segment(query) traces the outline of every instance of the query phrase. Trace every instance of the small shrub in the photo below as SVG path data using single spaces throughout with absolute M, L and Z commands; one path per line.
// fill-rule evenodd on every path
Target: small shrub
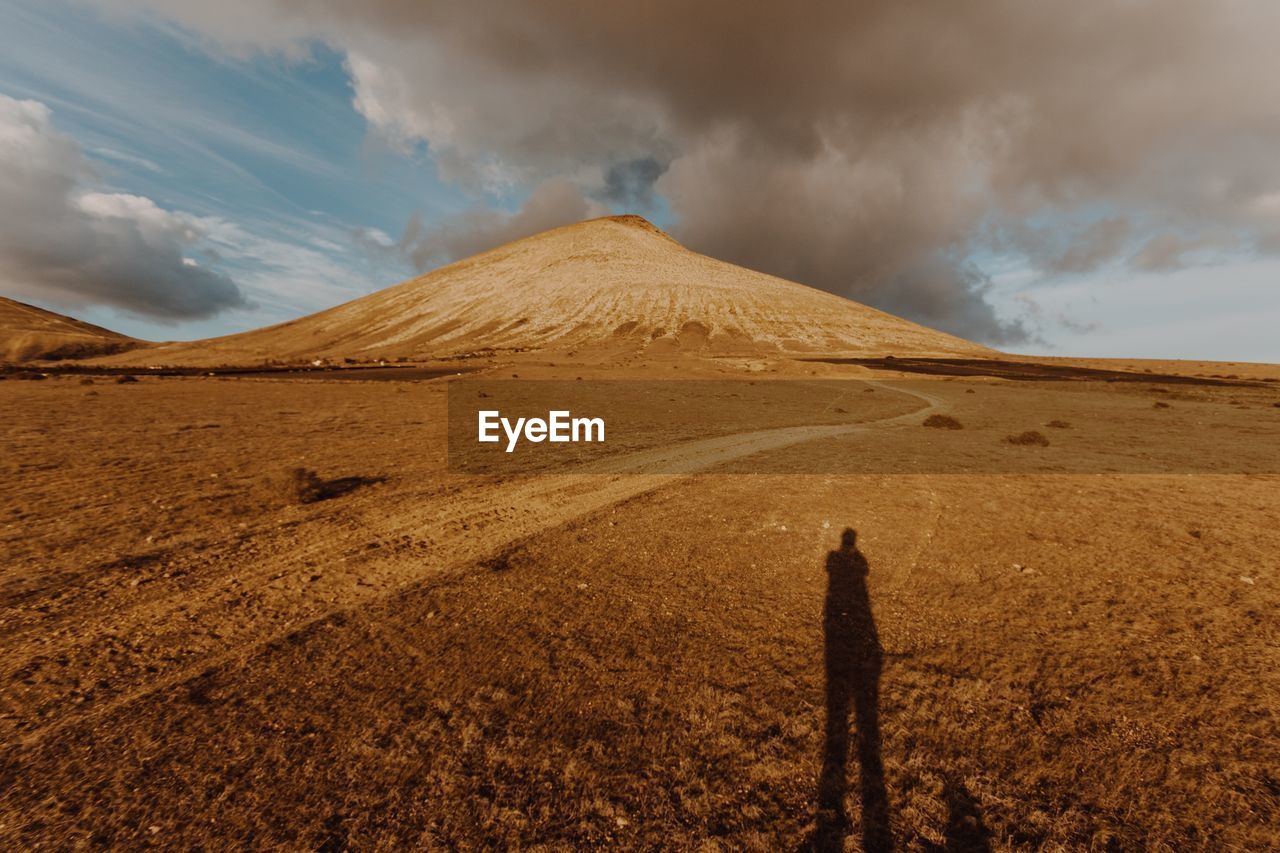
M 80 380 L 79 384 L 83 386 L 90 386 L 95 384 L 95 381 L 89 377 L 85 377 Z
M 302 467 L 292 467 L 267 481 L 269 499 L 279 500 L 282 496 L 286 503 L 299 504 L 308 504 L 340 497 L 360 488 L 374 485 L 384 482 L 386 478 L 381 476 L 352 476 L 326 480 L 320 477 L 315 471 Z
M 134 376 L 127 374 L 117 377 L 116 384 L 126 384 L 138 382 L 138 379 Z
M 947 415 L 935 414 L 929 416 L 922 424 L 926 427 L 940 429 L 959 430 L 963 428 L 961 423 L 956 419 Z
M 1042 433 L 1032 430 L 1016 435 L 1009 436 L 1004 440 L 1011 444 L 1025 446 L 1036 446 L 1045 447 L 1049 446 L 1049 440 Z
M 1165 409 L 1170 408 L 1170 404 L 1163 402 L 1156 402 L 1153 404 L 1153 408 L 1158 409 Z
M 295 467 L 288 470 L 285 474 L 283 482 L 284 495 L 289 502 L 300 504 L 307 504 L 316 502 L 324 497 L 325 484 L 315 471 L 302 467 Z
M 1071 429 L 1071 423 L 1061 420 L 1052 420 L 1046 424 L 1047 427 L 1057 429 Z

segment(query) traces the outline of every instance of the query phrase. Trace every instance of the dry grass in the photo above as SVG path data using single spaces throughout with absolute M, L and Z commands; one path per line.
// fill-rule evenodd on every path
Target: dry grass
M 1047 437 L 1035 430 L 1030 430 L 1014 435 L 1009 436 L 1004 440 L 1008 443 L 1021 446 L 1031 446 L 1048 447 L 1050 442 Z
M 934 414 L 926 418 L 922 425 L 929 428 L 955 430 L 959 430 L 964 427 L 956 418 L 946 415 L 938 414 Z
M 1057 429 L 1070 429 L 1072 425 L 1068 422 L 1063 420 L 1054 419 L 1056 420 L 1049 421 L 1046 425 L 1047 427 Z
M 867 560 L 870 607 L 885 654 L 879 681 L 880 749 L 896 850 L 1277 850 L 1280 803 L 1273 714 L 1280 683 L 1274 660 L 1276 477 L 689 476 L 631 498 L 579 504 L 609 484 L 599 477 L 547 495 L 547 482 L 463 477 L 443 470 L 443 396 L 415 384 L 403 395 L 385 385 L 149 379 L 134 389 L 103 385 L 94 406 L 67 405 L 88 391 L 69 383 L 0 383 L 0 408 L 22 417 L 2 436 L 0 510 L 7 519 L 0 713 L 0 849 L 802 849 L 813 828 L 826 728 L 825 565 L 844 525 L 855 526 Z M 317 478 L 352 470 L 396 470 L 394 483 L 296 509 L 261 506 L 233 513 L 236 498 L 287 464 L 311 466 Z M 964 413 L 969 438 L 994 450 L 1004 433 L 1074 411 L 1058 399 L 1011 414 L 998 388 L 984 389 L 984 407 Z M 861 841 L 857 750 L 846 766 L 851 848 Z M 1131 436 L 1148 410 L 1139 405 L 1110 435 Z M 1083 433 L 1107 426 L 1093 415 L 1075 417 Z M 923 435 L 900 428 L 890 438 L 915 445 Z M 1220 418 L 1246 418 L 1223 400 Z
M 1231 577 L 1209 578 L 1193 562 L 1220 535 L 1215 527 L 1198 540 L 1184 531 L 1217 500 L 1135 481 L 1006 480 L 986 513 L 955 513 L 933 526 L 928 561 L 915 566 L 923 494 L 903 479 L 861 485 L 736 478 L 713 495 L 696 481 L 525 541 L 491 559 L 358 609 L 342 609 L 288 633 L 255 654 L 206 669 L 21 754 L 23 771 L 7 793 L 14 850 L 37 840 L 192 849 L 803 849 L 813 827 L 819 766 L 824 747 L 824 565 L 843 521 L 863 518 L 871 612 L 887 656 L 880 680 L 881 750 L 894 845 L 904 850 L 1272 849 L 1275 773 L 1266 763 L 1268 718 L 1258 712 L 1274 694 L 1262 617 L 1275 594 Z M 1137 507 L 1162 501 L 1160 560 L 1115 558 L 1111 545 L 1129 533 Z M 861 842 L 857 753 L 845 767 L 852 847 Z M 1256 514 L 1271 501 L 1266 484 L 1237 483 L 1239 506 Z M 987 479 L 932 482 L 947 503 L 960 503 Z M 985 580 L 952 568 L 997 563 Z M 717 521 L 690 535 L 689 517 Z M 762 517 L 789 523 L 760 530 Z

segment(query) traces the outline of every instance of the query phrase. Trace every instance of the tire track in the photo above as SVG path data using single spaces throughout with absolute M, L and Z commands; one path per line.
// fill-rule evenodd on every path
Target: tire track
M 453 575 L 499 554 L 527 538 L 737 459 L 822 438 L 901 426 L 927 412 L 951 408 L 942 398 L 873 379 L 864 382 L 916 398 L 925 404 L 922 408 L 895 416 L 851 425 L 787 427 L 692 441 L 670 448 L 637 452 L 626 457 L 627 473 L 546 475 L 520 482 L 493 482 L 455 502 L 426 501 L 381 520 L 384 524 L 355 527 L 335 543 L 331 530 L 300 549 L 289 550 L 284 560 L 266 560 L 251 572 L 234 572 L 233 584 L 265 598 L 242 616 L 225 599 L 229 585 L 225 575 L 212 579 L 204 591 L 177 593 L 147 612 L 112 613 L 62 647 L 42 646 L 42 656 L 88 648 L 120 626 L 154 635 L 190 629 L 179 620 L 204 615 L 217 622 L 208 631 L 218 639 L 166 672 L 146 672 L 164 661 L 138 661 L 131 671 L 142 681 L 80 711 L 66 711 L 56 720 L 29 728 L 20 712 L 5 720 L 11 747 L 30 748 L 72 725 L 89 724 L 156 693 L 198 678 L 210 670 L 246 663 L 267 647 L 337 614 L 355 611 L 420 585 Z M 285 593 L 311 572 L 310 559 L 343 550 L 347 564 L 336 572 L 332 581 L 296 595 Z M 374 555 L 350 561 L 370 541 L 393 541 L 416 533 L 427 546 L 427 554 Z M 68 707 L 64 696 L 48 696 L 45 703 Z M 421 536 L 425 527 L 436 534 Z

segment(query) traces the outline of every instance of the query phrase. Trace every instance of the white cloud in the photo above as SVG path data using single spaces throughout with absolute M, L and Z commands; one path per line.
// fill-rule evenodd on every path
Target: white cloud
M 172 240 L 187 243 L 193 243 L 204 235 L 205 228 L 197 218 L 181 213 L 164 210 L 147 198 L 131 194 L 87 192 L 79 196 L 76 201 L 79 208 L 91 216 L 103 219 L 115 219 L 132 221 L 137 227 L 144 240 L 149 244 L 159 247 Z
M 228 310 L 255 308 L 254 325 L 328 307 L 391 283 L 406 270 L 385 252 L 375 255 L 351 251 L 364 244 L 349 226 L 319 218 L 296 221 L 284 215 L 253 224 L 165 209 L 142 195 L 105 191 L 76 141 L 53 127 L 51 110 L 39 102 L 0 97 L 0 293 L 72 309 L 98 305 L 167 323 L 209 317 Z M 365 239 L 390 247 L 394 240 L 377 229 L 362 229 Z
M 141 156 L 108 148 L 93 148 L 88 152 L 96 158 L 136 167 L 143 169 L 154 174 L 162 174 L 165 170 L 153 161 Z
M 245 306 L 248 302 L 236 283 L 222 273 L 185 264 L 186 250 L 202 236 L 200 220 L 162 209 L 144 197 L 94 191 L 95 176 L 76 141 L 54 129 L 50 109 L 38 102 L 0 96 L 0 285 L 8 294 L 68 305 L 109 305 L 131 313 L 166 320 L 207 317 L 226 309 Z

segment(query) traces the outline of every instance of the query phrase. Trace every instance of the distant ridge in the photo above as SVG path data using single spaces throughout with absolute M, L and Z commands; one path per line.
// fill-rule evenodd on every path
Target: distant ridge
M 0 297 L 0 361 L 15 362 L 85 358 L 123 352 L 146 345 L 141 341 L 82 321 L 11 299 Z
M 985 348 L 831 294 L 694 253 L 639 216 L 626 215 L 591 220 L 547 231 L 482 253 L 332 309 L 264 329 L 203 341 L 163 345 L 146 351 L 144 359 L 153 364 L 230 364 L 321 359 L 428 359 L 485 351 L 534 350 L 582 355 L 638 354 L 652 358 L 686 353 L 710 356 L 823 353 L 945 355 L 990 353 Z

